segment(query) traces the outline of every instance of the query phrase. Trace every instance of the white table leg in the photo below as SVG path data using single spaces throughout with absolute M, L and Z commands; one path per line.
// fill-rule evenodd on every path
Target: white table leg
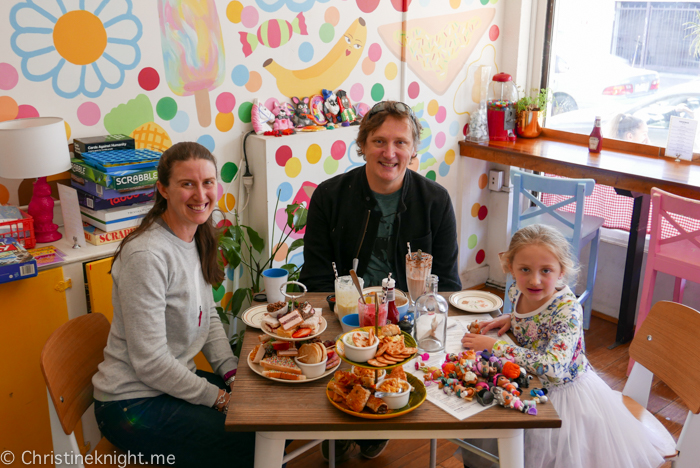
M 515 434 L 511 437 L 502 437 L 498 438 L 498 451 L 500 466 L 502 468 L 524 468 L 524 433 L 523 429 L 515 430 Z
M 277 439 L 268 438 L 266 433 L 256 432 L 255 458 L 254 467 L 257 468 L 264 468 L 281 467 L 283 461 L 285 446 L 285 438 Z

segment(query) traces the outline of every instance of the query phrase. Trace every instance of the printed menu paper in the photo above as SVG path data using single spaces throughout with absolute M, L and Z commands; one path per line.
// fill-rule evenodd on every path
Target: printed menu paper
M 433 354 L 427 362 L 420 357 L 404 365 L 404 370 L 423 381 L 424 372 L 415 369 L 415 361 L 430 367 L 440 367 L 444 362 L 447 353 L 458 353 L 464 350 L 461 343 L 461 339 L 466 332 L 469 324 L 474 321 L 492 320 L 492 316 L 488 314 L 472 314 L 465 316 L 449 317 L 446 346 L 446 353 Z M 475 398 L 470 402 L 452 395 L 447 395 L 435 384 L 426 386 L 427 399 L 431 402 L 456 418 L 462 420 L 489 408 L 493 405 L 483 406 Z M 488 331 L 485 335 L 504 340 L 511 344 L 516 344 L 506 335 L 498 337 L 496 329 Z
M 692 159 L 694 143 L 698 125 L 698 120 L 683 118 L 672 116 L 670 121 L 667 144 L 666 146 L 665 155 L 673 158 L 691 161 Z
M 76 189 L 60 184 L 57 185 L 61 204 L 61 209 L 63 217 L 64 227 L 64 232 L 67 239 L 75 246 L 86 247 L 86 241 L 83 230 L 83 226 L 80 214 L 80 210 L 77 193 Z

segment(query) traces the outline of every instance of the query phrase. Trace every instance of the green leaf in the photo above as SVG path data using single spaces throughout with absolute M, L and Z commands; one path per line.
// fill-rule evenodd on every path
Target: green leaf
M 301 230 L 306 226 L 308 211 L 303 205 L 297 204 L 289 204 L 285 210 L 287 214 L 287 226 L 294 230 L 295 232 L 299 232 Z
M 246 228 L 248 236 L 253 247 L 258 253 L 262 253 L 264 246 L 264 241 L 256 231 L 252 228 L 248 226 L 243 226 Z
M 240 357 L 241 352 L 244 339 L 245 328 L 237 334 L 232 337 L 230 343 L 235 356 Z
M 227 303 L 227 308 L 231 313 L 236 318 L 240 312 L 243 301 L 248 298 L 249 288 L 238 288 L 235 292 L 228 305 Z
M 289 249 L 288 252 L 291 252 L 295 250 L 304 246 L 304 240 L 303 238 L 295 240 L 295 241 L 291 244 Z
M 226 324 L 230 324 L 229 320 L 228 315 L 224 310 L 222 307 L 217 306 L 216 309 L 220 319 L 222 323 Z
M 232 239 L 227 237 L 222 237 L 219 242 L 222 252 L 224 256 L 229 264 L 231 268 L 237 268 L 241 262 L 240 245 L 239 243 Z

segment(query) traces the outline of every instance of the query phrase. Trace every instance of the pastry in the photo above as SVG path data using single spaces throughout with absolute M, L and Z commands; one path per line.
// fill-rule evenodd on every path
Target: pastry
M 384 414 L 388 412 L 388 407 L 386 403 L 382 399 L 378 398 L 373 395 L 371 395 L 368 399 L 366 403 L 366 407 L 372 412 L 378 414 Z
M 368 400 L 371 395 L 371 393 L 368 389 L 364 388 L 360 385 L 355 385 L 348 395 L 346 399 L 346 403 L 349 408 L 353 411 L 357 412 L 361 412 L 364 408 Z

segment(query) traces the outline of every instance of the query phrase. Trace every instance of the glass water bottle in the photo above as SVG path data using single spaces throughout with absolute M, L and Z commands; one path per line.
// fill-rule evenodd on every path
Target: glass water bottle
M 414 334 L 420 353 L 426 352 L 431 353 L 444 352 L 446 343 L 447 333 L 448 304 L 446 300 L 438 294 L 438 277 L 435 275 L 429 275 L 427 292 L 416 300 Z

